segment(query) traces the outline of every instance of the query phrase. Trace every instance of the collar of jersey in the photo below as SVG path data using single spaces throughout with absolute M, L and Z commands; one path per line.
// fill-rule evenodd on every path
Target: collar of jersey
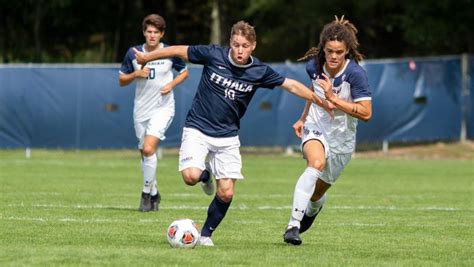
M 350 61 L 350 59 L 347 59 L 345 65 L 334 77 L 335 78 L 339 77 L 345 70 L 347 67 Z M 329 77 L 330 77 L 330 75 L 326 68 L 326 67 L 324 64 L 323 69 L 324 73 Z
M 147 44 L 143 44 L 142 47 L 142 51 L 148 53 L 150 52 L 145 50 L 145 45 Z M 163 48 L 164 46 L 164 45 L 161 41 L 159 44 L 159 48 Z
M 253 58 L 254 57 L 250 56 L 250 63 L 243 65 L 238 64 L 233 61 L 231 57 L 230 51 L 232 50 L 229 47 L 228 58 L 231 64 L 235 66 L 240 68 L 244 68 L 248 67 L 253 64 Z

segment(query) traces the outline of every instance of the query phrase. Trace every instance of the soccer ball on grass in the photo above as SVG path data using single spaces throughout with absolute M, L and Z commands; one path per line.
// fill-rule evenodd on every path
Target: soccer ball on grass
M 174 248 L 194 248 L 199 241 L 200 235 L 200 231 L 197 225 L 193 220 L 189 219 L 180 219 L 172 222 L 167 230 L 167 238 L 170 245 Z

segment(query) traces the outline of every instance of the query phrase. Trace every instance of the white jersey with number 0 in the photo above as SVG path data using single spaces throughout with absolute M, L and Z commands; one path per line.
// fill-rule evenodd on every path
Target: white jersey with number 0
M 171 107 L 174 111 L 174 100 L 173 91 L 165 95 L 161 94 L 162 87 L 172 81 L 174 77 L 172 69 L 174 69 L 180 73 L 186 70 L 186 65 L 180 58 L 169 58 L 147 62 L 146 67 L 150 70 L 148 78 L 137 78 L 134 105 L 134 120 L 139 122 L 149 120 L 157 111 L 158 107 Z M 134 72 L 136 70 L 141 69 L 142 66 L 137 63 L 133 50 L 130 48 L 127 53 L 121 66 L 120 73 L 127 74 Z M 145 49 L 145 45 L 139 45 L 134 47 L 140 51 L 147 53 Z M 158 48 L 162 48 L 167 46 L 166 44 L 160 43 Z

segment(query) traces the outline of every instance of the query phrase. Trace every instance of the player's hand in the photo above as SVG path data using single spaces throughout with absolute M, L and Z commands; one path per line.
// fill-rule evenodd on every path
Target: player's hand
M 294 126 L 292 126 L 296 136 L 300 139 L 301 139 L 302 134 L 304 126 L 304 121 L 300 119 L 301 120 L 296 121 L 293 125 Z
M 137 63 L 143 66 L 145 66 L 148 61 L 147 56 L 145 53 L 139 51 L 135 48 L 133 46 L 132 50 L 134 51 L 136 60 L 137 60 Z
M 332 84 L 328 76 L 324 73 L 322 73 L 322 78 L 317 79 L 317 84 L 323 89 L 326 99 L 330 101 L 335 96 L 332 90 Z
M 164 86 L 163 87 L 161 90 L 161 94 L 164 95 L 168 94 L 169 93 L 173 90 L 173 86 L 169 83 Z
M 135 77 L 143 78 L 147 78 L 148 77 L 150 72 L 149 68 L 145 67 L 142 67 L 144 68 L 135 71 Z

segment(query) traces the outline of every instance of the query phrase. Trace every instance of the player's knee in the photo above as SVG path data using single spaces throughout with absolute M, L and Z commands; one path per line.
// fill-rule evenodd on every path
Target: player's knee
M 317 159 L 313 159 L 315 160 L 308 161 L 308 166 L 319 170 L 319 171 L 323 171 L 323 170 L 325 166 L 325 162 L 323 160 Z
M 227 188 L 217 188 L 217 194 L 221 200 L 227 203 L 229 203 L 232 199 L 234 196 L 234 189 L 230 187 L 225 187 Z
M 149 145 L 144 145 L 143 150 L 143 155 L 147 157 L 152 156 L 156 151 L 156 150 L 153 146 Z
M 196 175 L 198 174 L 194 172 L 189 170 L 183 170 L 182 173 L 182 177 L 185 184 L 190 185 L 195 185 L 199 180 L 199 175 Z
M 198 179 L 194 179 L 196 178 L 190 175 L 183 175 L 182 177 L 185 184 L 190 185 L 195 185 L 197 183 Z
M 220 199 L 225 202 L 228 203 L 232 200 L 234 194 L 233 190 L 229 189 L 227 190 L 218 190 L 218 192 L 217 193 Z

